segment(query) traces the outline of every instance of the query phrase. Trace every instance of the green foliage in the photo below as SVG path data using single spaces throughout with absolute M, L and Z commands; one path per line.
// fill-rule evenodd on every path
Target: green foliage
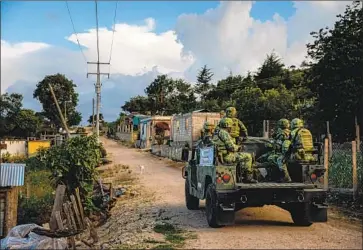
M 259 68 L 257 73 L 255 77 L 255 80 L 259 81 L 258 88 L 259 86 L 262 90 L 266 90 L 271 88 L 272 87 L 276 87 L 272 84 L 271 86 L 272 81 L 260 81 L 260 80 L 273 78 L 276 77 L 280 77 L 283 75 L 284 71 L 284 65 L 281 61 L 281 57 L 280 59 L 273 51 L 271 54 L 267 56 L 264 62 L 260 68 Z
M 87 120 L 89 124 L 92 124 L 93 120 L 96 124 L 96 119 L 97 115 L 93 115 L 95 116 L 93 118 L 92 115 L 91 115 L 88 120 Z M 103 123 L 104 122 L 104 118 L 102 113 L 100 113 L 99 116 L 100 123 Z
M 78 94 L 75 90 L 76 85 L 71 80 L 67 79 L 64 75 L 60 74 L 46 76 L 42 81 L 38 83 L 34 92 L 32 96 L 41 102 L 43 109 L 43 114 L 54 124 L 59 128 L 62 126 L 62 123 L 55 103 L 52 96 L 49 88 L 49 84 L 51 84 L 58 101 L 60 108 L 64 115 L 66 109 L 66 113 L 67 121 L 69 126 L 78 125 L 81 121 L 82 118 L 80 113 L 76 111 L 76 107 L 78 102 Z
M 18 155 L 20 154 L 11 155 L 10 153 L 6 152 L 1 155 L 1 161 L 4 163 L 25 163 L 27 158 L 25 155 Z
M 213 86 L 211 83 L 212 78 L 214 74 L 210 71 L 212 70 L 206 67 L 208 66 L 206 65 L 198 72 L 197 79 L 197 84 L 195 88 L 195 93 L 200 94 L 202 100 L 205 100 L 206 96 L 213 87 Z
M 343 15 L 337 15 L 338 19 L 332 29 L 326 28 L 311 33 L 315 41 L 307 46 L 310 59 L 307 78 L 311 81 L 311 89 L 318 94 L 319 111 L 317 115 L 320 119 L 329 120 L 334 128 L 332 132 L 336 140 L 342 141 L 354 138 L 354 116 L 358 116 L 359 121 L 363 121 L 363 76 L 362 72 L 363 66 L 363 12 L 360 1 L 356 1 L 351 5 L 347 7 Z
M 101 146 L 98 144 L 95 135 L 90 137 L 74 137 L 59 146 L 52 147 L 48 150 L 43 152 L 39 157 L 46 168 L 52 171 L 53 175 L 52 177 L 56 184 L 61 183 L 66 185 L 69 193 L 73 193 L 75 188 L 79 187 L 82 200 L 88 210 L 94 209 L 91 199 L 91 195 L 93 190 L 93 182 L 96 177 L 96 167 L 100 164 L 101 156 Z

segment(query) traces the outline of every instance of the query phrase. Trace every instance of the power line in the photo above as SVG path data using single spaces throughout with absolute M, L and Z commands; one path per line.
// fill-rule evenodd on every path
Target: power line
M 79 41 L 77 32 L 76 32 L 73 20 L 71 14 L 68 3 L 69 2 L 65 1 L 68 12 L 70 18 L 74 33 L 75 33 L 76 39 L 80 50 L 86 63 L 87 63 L 87 60 L 81 46 Z
M 110 53 L 109 64 L 111 61 L 113 46 L 114 37 L 115 29 L 116 20 L 117 12 L 117 7 L 118 1 L 116 1 L 115 9 L 114 18 L 113 30 L 112 39 Z
M 96 18 L 96 28 L 97 44 L 97 56 L 98 60 L 97 60 L 99 63 L 99 35 L 98 28 L 99 30 L 98 23 L 98 7 L 97 0 L 95 0 L 95 4 Z

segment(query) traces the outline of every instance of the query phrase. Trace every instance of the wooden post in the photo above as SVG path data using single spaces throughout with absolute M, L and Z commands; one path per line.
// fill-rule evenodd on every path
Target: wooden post
M 58 228 L 56 216 L 56 211 L 60 211 L 62 210 L 62 206 L 65 193 L 66 187 L 65 185 L 58 185 L 56 190 L 56 194 L 52 212 L 51 215 L 49 226 L 50 226 L 50 230 L 54 231 Z
M 360 125 L 359 127 L 357 116 L 355 116 L 355 121 L 356 137 L 357 151 L 359 154 L 360 150 Z
M 78 209 L 77 203 L 75 198 L 74 195 L 71 195 L 70 197 L 73 207 L 76 217 L 77 220 L 80 227 L 80 229 L 84 229 L 84 225 L 82 219 L 81 221 L 80 213 Z
M 358 193 L 358 183 L 357 166 L 357 156 L 356 158 L 357 148 L 356 141 L 352 141 L 352 163 L 353 181 L 353 193 L 354 201 L 357 197 Z
M 266 138 L 266 120 L 263 120 L 263 136 L 262 134 L 263 138 Z
M 324 167 L 326 171 L 325 170 L 324 181 L 324 190 L 328 191 L 329 187 L 329 151 L 329 141 L 327 137 L 324 142 Z
M 329 140 L 329 158 L 333 157 L 332 156 L 332 139 L 330 131 L 330 122 L 328 121 L 326 121 L 327 131 L 327 137 Z

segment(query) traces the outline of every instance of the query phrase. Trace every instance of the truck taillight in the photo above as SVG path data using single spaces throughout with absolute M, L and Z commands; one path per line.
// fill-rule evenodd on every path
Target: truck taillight
M 312 182 L 315 182 L 317 180 L 317 176 L 314 172 L 313 175 L 312 173 L 310 177 Z
M 224 174 L 222 178 L 222 179 L 224 183 L 228 183 L 230 181 L 231 177 L 229 174 Z

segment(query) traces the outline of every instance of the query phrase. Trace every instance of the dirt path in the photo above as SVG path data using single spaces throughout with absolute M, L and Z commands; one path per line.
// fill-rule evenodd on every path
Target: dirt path
M 206 221 L 203 206 L 203 202 L 201 211 L 190 211 L 186 209 L 184 201 L 184 181 L 181 176 L 181 170 L 172 166 L 172 161 L 155 157 L 148 153 L 123 147 L 110 140 L 103 140 L 107 151 L 112 154 L 114 163 L 128 164 L 137 174 L 139 170 L 138 165 L 145 165 L 145 172 L 140 177 L 141 184 L 151 191 L 155 193 L 156 197 L 154 206 L 165 210 L 164 215 L 170 217 L 172 222 L 185 229 L 194 231 L 199 238 L 187 242 L 186 248 L 211 249 L 245 249 L 258 248 L 295 249 L 299 248 L 330 249 L 362 249 L 362 229 L 359 224 L 352 223 L 348 224 L 342 221 L 331 220 L 327 223 L 315 224 L 308 228 L 294 227 L 289 213 L 274 206 L 266 206 L 262 208 L 250 208 L 239 211 L 236 215 L 236 225 L 217 229 L 209 228 Z

